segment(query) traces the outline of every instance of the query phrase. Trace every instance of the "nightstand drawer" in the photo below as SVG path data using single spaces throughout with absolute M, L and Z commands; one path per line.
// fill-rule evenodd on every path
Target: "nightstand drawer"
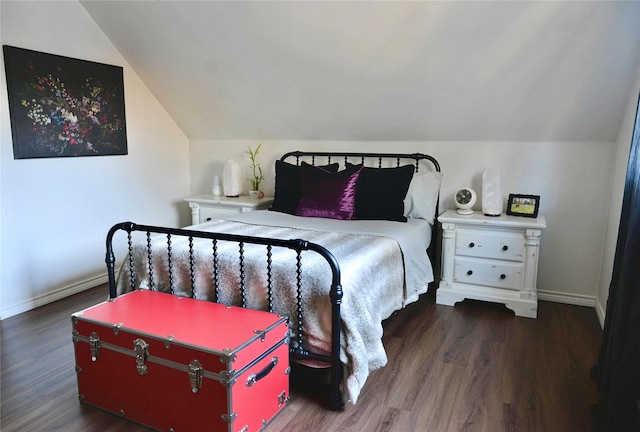
M 227 208 L 204 207 L 200 207 L 200 218 L 199 223 L 203 223 L 209 221 L 213 219 L 222 219 L 228 216 L 237 214 L 241 212 L 241 209 Z
M 456 234 L 455 255 L 488 258 L 515 261 L 523 261 L 524 251 L 524 238 L 522 234 L 518 233 L 498 232 L 458 229 Z
M 518 290 L 522 288 L 523 264 L 514 262 L 486 260 L 482 259 L 455 257 L 453 277 L 454 282 L 479 285 L 490 286 L 501 288 Z
M 267 197 L 259 199 L 254 199 L 247 196 L 232 197 L 218 196 L 204 194 L 185 198 L 191 209 L 193 225 L 206 222 L 213 219 L 223 219 L 231 215 L 258 210 L 268 209 L 273 204 L 273 198 Z

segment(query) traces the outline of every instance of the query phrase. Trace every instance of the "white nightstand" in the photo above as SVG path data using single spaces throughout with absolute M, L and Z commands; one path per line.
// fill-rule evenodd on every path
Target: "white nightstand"
M 442 278 L 436 293 L 436 303 L 451 306 L 466 298 L 503 303 L 517 315 L 533 318 L 537 318 L 537 276 L 540 236 L 547 223 L 543 215 L 533 218 L 503 215 L 498 217 L 488 217 L 479 212 L 468 215 L 460 215 L 454 210 L 448 210 L 437 218 L 442 226 Z
M 254 199 L 243 195 L 234 198 L 222 196 L 215 196 L 208 194 L 204 194 L 185 198 L 191 208 L 192 216 L 192 224 L 204 223 L 209 220 L 217 218 L 222 218 L 231 214 L 249 212 L 255 210 L 266 209 L 270 208 L 273 202 L 273 198 L 269 197 L 264 197 L 260 199 Z

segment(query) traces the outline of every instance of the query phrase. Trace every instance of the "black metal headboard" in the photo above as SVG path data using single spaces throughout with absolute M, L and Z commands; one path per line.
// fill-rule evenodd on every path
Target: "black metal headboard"
M 283 155 L 280 159 L 282 162 L 291 157 L 296 157 L 296 165 L 299 165 L 301 158 L 310 158 L 314 166 L 316 157 L 326 158 L 328 163 L 331 163 L 332 158 L 340 158 L 344 159 L 345 163 L 351 158 L 359 159 L 361 163 L 365 164 L 365 162 L 372 160 L 377 160 L 379 167 L 383 167 L 382 160 L 395 160 L 398 167 L 403 160 L 413 160 L 416 167 L 416 173 L 419 169 L 419 162 L 422 160 L 427 160 L 433 165 L 434 171 L 440 172 L 441 171 L 439 162 L 432 156 L 420 153 L 414 153 L 410 154 L 404 153 L 375 153 L 353 152 L 320 152 L 298 151 L 293 151 Z
M 440 164 L 433 156 L 420 153 L 379 153 L 357 152 L 333 152 L 299 151 L 292 151 L 283 155 L 280 160 L 284 162 L 290 158 L 295 158 L 295 164 L 299 166 L 302 160 L 309 160 L 311 165 L 315 165 L 318 163 L 330 163 L 336 161 L 335 159 L 344 161 L 344 165 L 350 161 L 357 160 L 361 163 L 368 166 L 376 166 L 379 168 L 387 166 L 383 161 L 394 161 L 396 166 L 411 160 L 414 165 L 417 173 L 419 171 L 420 161 L 427 161 L 432 164 L 433 171 L 441 172 Z M 428 253 L 432 261 L 434 273 L 434 282 L 437 288 L 440 273 L 440 249 L 438 224 L 436 219 L 439 214 L 439 197 L 438 197 L 432 230 L 431 242 Z M 316 161 L 317 157 L 322 161 Z

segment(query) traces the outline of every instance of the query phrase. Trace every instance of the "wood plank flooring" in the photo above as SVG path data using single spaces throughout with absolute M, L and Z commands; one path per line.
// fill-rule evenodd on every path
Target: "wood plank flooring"
M 322 371 L 295 367 L 292 374 L 292 398 L 288 405 L 267 427 L 265 431 L 343 432 L 382 431 L 487 431 L 560 432 L 592 430 L 588 410 L 597 400 L 596 386 L 589 376 L 589 369 L 596 361 L 601 332 L 594 309 L 540 301 L 538 320 L 516 317 L 502 306 L 467 301 L 454 307 L 435 305 L 432 298 L 426 296 L 385 322 L 384 342 L 390 360 L 386 367 L 371 374 L 356 405 L 348 404 L 343 412 L 331 412 L 324 408 L 326 374 Z M 34 431 L 146 431 L 143 427 L 78 402 L 71 333 L 70 314 L 106 299 L 107 288 L 102 286 L 3 321 L 1 325 L 1 407 L 0 428 L 3 432 Z

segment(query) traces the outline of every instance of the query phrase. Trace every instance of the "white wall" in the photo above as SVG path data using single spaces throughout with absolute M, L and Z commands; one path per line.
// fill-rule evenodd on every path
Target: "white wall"
M 606 307 L 613 268 L 614 259 L 625 184 L 628 161 L 640 90 L 640 67 L 635 84 L 630 94 L 624 119 L 619 132 L 613 168 L 611 173 L 612 177 L 612 187 L 608 209 L 606 229 L 606 237 L 600 284 L 597 294 L 597 314 L 603 326 L 606 312 Z
M 123 156 L 84 157 L 14 160 L 13 154 L 4 63 L 0 78 L 0 272 L 0 317 L 5 318 L 105 281 L 104 244 L 107 231 L 115 223 L 127 220 L 142 223 L 180 226 L 190 222 L 189 209 L 182 200 L 189 192 L 189 143 L 185 136 L 78 2 L 13 2 L 1 1 L 0 6 L 1 40 L 4 44 L 124 67 L 126 117 L 129 155 Z
M 441 197 L 441 209 L 454 207 L 451 195 L 460 187 L 473 187 L 477 192 L 481 192 L 481 176 L 484 169 L 497 168 L 501 170 L 504 194 L 513 193 L 537 194 L 541 196 L 540 213 L 546 215 L 548 227 L 542 235 L 538 283 L 540 298 L 582 305 L 595 306 L 603 256 L 604 230 L 608 213 L 607 205 L 611 189 L 611 170 L 616 148 L 616 143 L 564 142 L 341 142 L 265 141 L 259 159 L 268 170 L 263 190 L 268 194 L 273 194 L 274 180 L 273 164 L 276 158 L 290 150 L 345 150 L 423 152 L 435 156 L 441 164 L 444 175 Z M 239 159 L 245 166 L 249 160 L 243 152 L 248 146 L 255 147 L 259 141 L 229 141 L 191 140 L 191 194 L 210 193 L 213 175 L 222 172 L 224 160 L 230 156 Z M 480 199 L 476 209 L 481 209 Z
M 231 156 L 247 161 L 244 151 L 247 146 L 255 147 L 260 141 L 232 141 L 188 140 L 78 2 L 19 2 L 1 1 L 0 6 L 0 41 L 6 44 L 124 67 L 129 156 L 17 160 L 13 158 L 4 66 L 0 78 L 0 317 L 4 318 L 90 286 L 104 279 L 104 237 L 111 224 L 124 220 L 174 226 L 186 225 L 190 220 L 189 209 L 182 200 L 186 194 L 209 192 L 213 175 L 221 173 L 224 160 Z M 265 141 L 260 158 L 267 170 L 266 193 L 273 192 L 273 162 L 284 152 L 296 149 L 308 149 L 424 152 L 432 154 L 440 160 L 445 175 L 442 193 L 442 208 L 453 208 L 451 197 L 456 188 L 468 185 L 480 190 L 480 175 L 485 168 L 498 167 L 502 172 L 504 192 L 541 194 L 541 213 L 546 215 L 549 227 L 543 234 L 540 262 L 539 285 L 541 297 L 585 305 L 605 304 L 612 260 L 637 91 L 640 86 L 640 75 L 617 143 L 527 142 L 405 142 Z

